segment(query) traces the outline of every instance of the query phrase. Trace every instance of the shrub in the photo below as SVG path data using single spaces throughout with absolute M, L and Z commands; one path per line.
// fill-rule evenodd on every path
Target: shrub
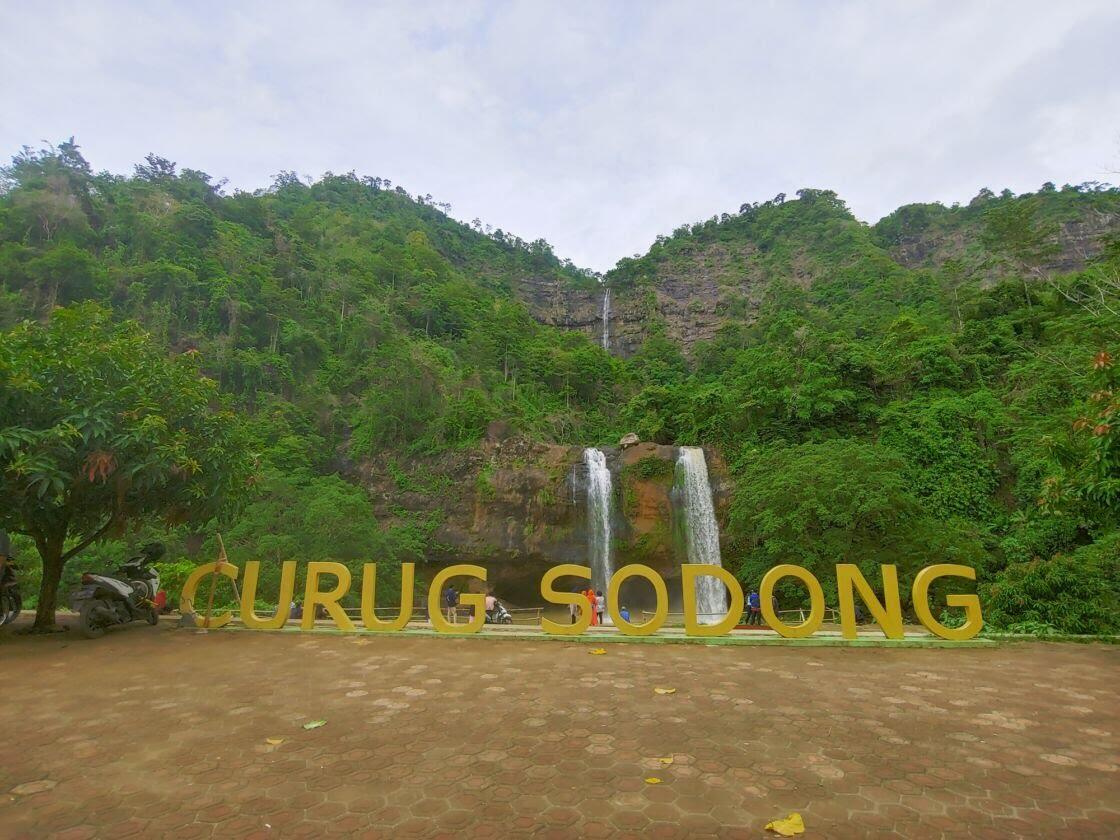
M 168 593 L 169 601 L 177 606 L 180 593 L 187 578 L 194 570 L 197 565 L 186 558 L 173 561 L 155 563 L 154 567 L 160 576 L 160 588 Z
M 671 460 L 654 456 L 647 456 L 634 463 L 629 469 L 633 476 L 641 480 L 654 480 L 674 475 L 674 464 Z
M 1012 563 L 981 589 L 986 622 L 994 629 L 1011 629 L 1018 625 L 1047 625 L 1059 633 L 1082 634 L 1114 634 L 1120 632 L 1120 531 L 1068 555 L 1054 555 L 1051 559 Z

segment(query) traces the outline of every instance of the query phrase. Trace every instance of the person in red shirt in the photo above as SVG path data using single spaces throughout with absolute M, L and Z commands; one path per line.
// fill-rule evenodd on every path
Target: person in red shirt
M 591 607 L 591 619 L 590 626 L 598 626 L 597 609 L 597 599 L 595 591 L 592 589 L 588 589 L 583 593 L 589 600 Z

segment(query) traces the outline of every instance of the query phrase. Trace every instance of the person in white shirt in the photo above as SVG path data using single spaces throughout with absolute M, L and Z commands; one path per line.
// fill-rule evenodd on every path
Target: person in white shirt
M 494 612 L 496 608 L 497 600 L 492 591 L 485 596 L 485 608 L 487 620 L 492 621 L 494 617 Z

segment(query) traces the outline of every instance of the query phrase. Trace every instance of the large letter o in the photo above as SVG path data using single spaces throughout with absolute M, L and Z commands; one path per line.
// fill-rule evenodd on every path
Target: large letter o
M 784 638 L 805 638 L 816 632 L 823 622 L 825 603 L 823 590 L 818 580 L 807 570 L 801 567 L 789 564 L 783 564 L 770 569 L 761 581 L 759 594 L 761 613 L 767 624 Z M 806 585 L 811 599 L 810 615 L 804 623 L 792 626 L 782 623 L 774 612 L 772 604 L 772 593 L 777 582 L 787 576 L 796 577 Z
M 622 634 L 633 636 L 646 636 L 655 633 L 664 623 L 668 615 L 669 602 L 667 589 L 663 578 L 650 567 L 639 564 L 631 564 L 622 567 L 612 575 L 609 585 L 607 606 L 609 614 L 614 624 Z M 652 585 L 655 593 L 656 607 L 654 616 L 647 622 L 640 624 L 634 624 L 623 619 L 619 613 L 618 598 L 622 583 L 631 577 L 641 577 L 647 579 Z

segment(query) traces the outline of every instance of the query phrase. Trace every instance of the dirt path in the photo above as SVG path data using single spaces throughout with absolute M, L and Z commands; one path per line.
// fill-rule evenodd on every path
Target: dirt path
M 137 625 L 91 643 L 75 638 L 0 638 L 0 666 L 6 688 L 0 723 L 5 745 L 0 763 L 0 835 L 7 837 L 314 837 L 332 834 L 377 837 L 762 837 L 764 823 L 796 809 L 804 815 L 810 838 L 882 836 L 1080 837 L 1120 835 L 1120 647 L 1026 644 L 983 650 L 914 650 L 610 645 L 606 655 L 590 656 L 588 644 L 216 632 L 208 635 Z M 308 732 L 301 725 L 317 718 L 328 723 Z

